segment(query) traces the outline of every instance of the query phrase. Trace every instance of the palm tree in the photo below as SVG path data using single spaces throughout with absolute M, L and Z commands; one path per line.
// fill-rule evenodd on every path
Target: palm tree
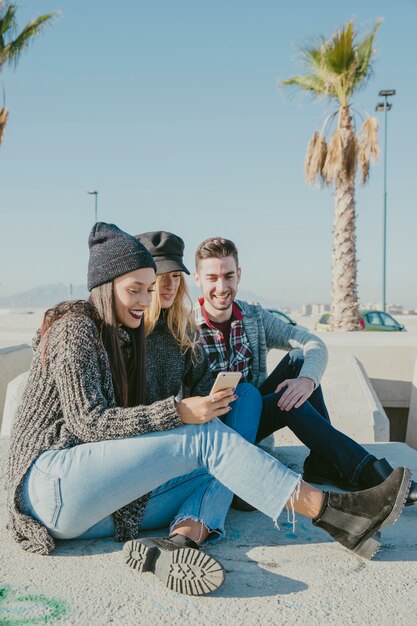
M 6 65 L 12 65 L 16 66 L 22 53 L 27 47 L 31 39 L 38 34 L 45 24 L 51 21 L 55 14 L 49 13 L 41 16 L 31 21 L 17 35 L 17 23 L 16 19 L 17 5 L 6 1 L 0 0 L 0 73 Z M 0 110 L 0 144 L 1 144 L 4 131 L 7 122 L 8 110 L 4 105 Z
M 357 170 L 361 169 L 363 185 L 368 180 L 370 162 L 378 157 L 379 150 L 377 137 L 378 125 L 376 118 L 367 116 L 363 123 L 361 134 L 357 133 L 352 109 L 351 98 L 370 76 L 372 62 L 374 55 L 374 39 L 381 20 L 377 20 L 373 30 L 358 40 L 352 21 L 348 23 L 328 39 L 321 37 L 319 41 L 301 49 L 301 57 L 307 73 L 294 76 L 280 83 L 284 86 L 295 86 L 317 98 L 329 98 L 337 103 L 337 110 L 328 117 L 321 131 L 316 130 L 309 143 L 306 155 L 305 172 L 308 184 L 321 183 L 334 186 L 334 204 L 332 262 L 331 310 L 331 328 L 341 330 L 355 330 L 359 328 L 355 219 L 355 182 Z M 328 143 L 325 137 L 334 124 L 335 129 Z

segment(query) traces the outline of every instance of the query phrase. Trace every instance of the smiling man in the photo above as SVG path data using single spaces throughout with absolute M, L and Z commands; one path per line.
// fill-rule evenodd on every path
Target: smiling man
M 236 299 L 241 273 L 236 245 L 231 241 L 220 237 L 204 240 L 198 247 L 195 257 L 196 266 L 195 279 L 203 294 L 195 308 L 195 319 L 200 335 L 200 340 L 206 351 L 213 376 L 222 371 L 238 371 L 242 373 L 242 381 L 252 383 L 261 393 L 263 406 L 257 437 L 257 442 L 287 425 L 311 451 L 304 464 L 304 479 L 308 482 L 335 484 L 348 489 L 367 488 L 380 483 L 393 471 L 386 459 L 378 460 L 361 446 L 332 426 L 319 383 L 327 365 L 327 349 L 323 341 L 311 333 L 283 322 L 261 306 Z M 267 375 L 267 352 L 274 347 L 288 352 L 271 374 Z M 413 483 L 408 503 L 417 502 L 417 486 Z

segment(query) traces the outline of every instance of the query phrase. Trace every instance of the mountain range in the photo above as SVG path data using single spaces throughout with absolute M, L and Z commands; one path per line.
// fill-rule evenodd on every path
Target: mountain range
M 88 291 L 86 285 L 71 285 L 59 283 L 55 284 L 37 286 L 27 291 L 15 294 L 11 296 L 4 296 L 0 297 L 0 308 L 6 309 L 29 308 L 45 308 L 50 307 L 61 301 L 75 299 L 88 299 Z M 284 302 L 265 298 L 247 290 L 239 290 L 238 296 L 243 300 L 258 302 L 266 308 L 277 308 L 288 307 L 288 303 Z M 189 288 L 191 299 L 196 300 L 201 294 L 199 288 L 193 284 Z

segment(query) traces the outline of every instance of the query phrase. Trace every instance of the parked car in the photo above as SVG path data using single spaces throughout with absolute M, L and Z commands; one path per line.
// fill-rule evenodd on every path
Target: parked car
M 273 309 L 267 309 L 268 311 L 280 319 L 284 322 L 293 326 L 296 326 L 297 324 L 291 317 L 284 313 L 280 311 Z
M 359 310 L 360 317 L 359 322 L 360 326 L 360 330 L 371 332 L 376 331 L 390 332 L 395 331 L 404 331 L 405 329 L 404 325 L 400 324 L 389 314 L 385 312 L 376 310 Z M 330 313 L 324 313 L 315 326 L 316 331 L 329 331 L 329 323 Z

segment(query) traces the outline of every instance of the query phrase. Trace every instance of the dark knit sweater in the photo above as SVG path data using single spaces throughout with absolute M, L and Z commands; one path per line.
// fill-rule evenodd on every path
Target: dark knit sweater
M 36 347 L 27 385 L 12 430 L 8 469 L 8 494 L 9 526 L 16 540 L 28 551 L 47 555 L 54 549 L 54 541 L 44 526 L 21 512 L 21 483 L 27 471 L 35 459 L 45 450 L 67 448 L 84 443 L 125 437 L 178 427 L 182 424 L 172 396 L 148 406 L 121 408 L 116 405 L 108 356 L 100 340 L 97 327 L 93 320 L 84 315 L 68 314 L 51 327 L 44 361 L 42 365 L 41 344 Z M 115 539 L 122 541 L 137 536 L 140 521 L 149 495 L 136 500 L 114 514 L 116 529 Z M 130 341 L 127 332 L 120 328 L 121 339 L 126 344 Z
M 197 344 L 193 356 L 190 349 L 182 353 L 180 347 L 168 328 L 165 318 L 162 314 L 153 331 L 147 338 L 146 350 L 147 354 L 146 368 L 147 386 L 147 402 L 150 404 L 159 400 L 172 396 L 188 397 L 189 396 L 208 395 L 213 384 L 213 376 L 209 369 L 209 364 L 204 350 L 201 345 Z

